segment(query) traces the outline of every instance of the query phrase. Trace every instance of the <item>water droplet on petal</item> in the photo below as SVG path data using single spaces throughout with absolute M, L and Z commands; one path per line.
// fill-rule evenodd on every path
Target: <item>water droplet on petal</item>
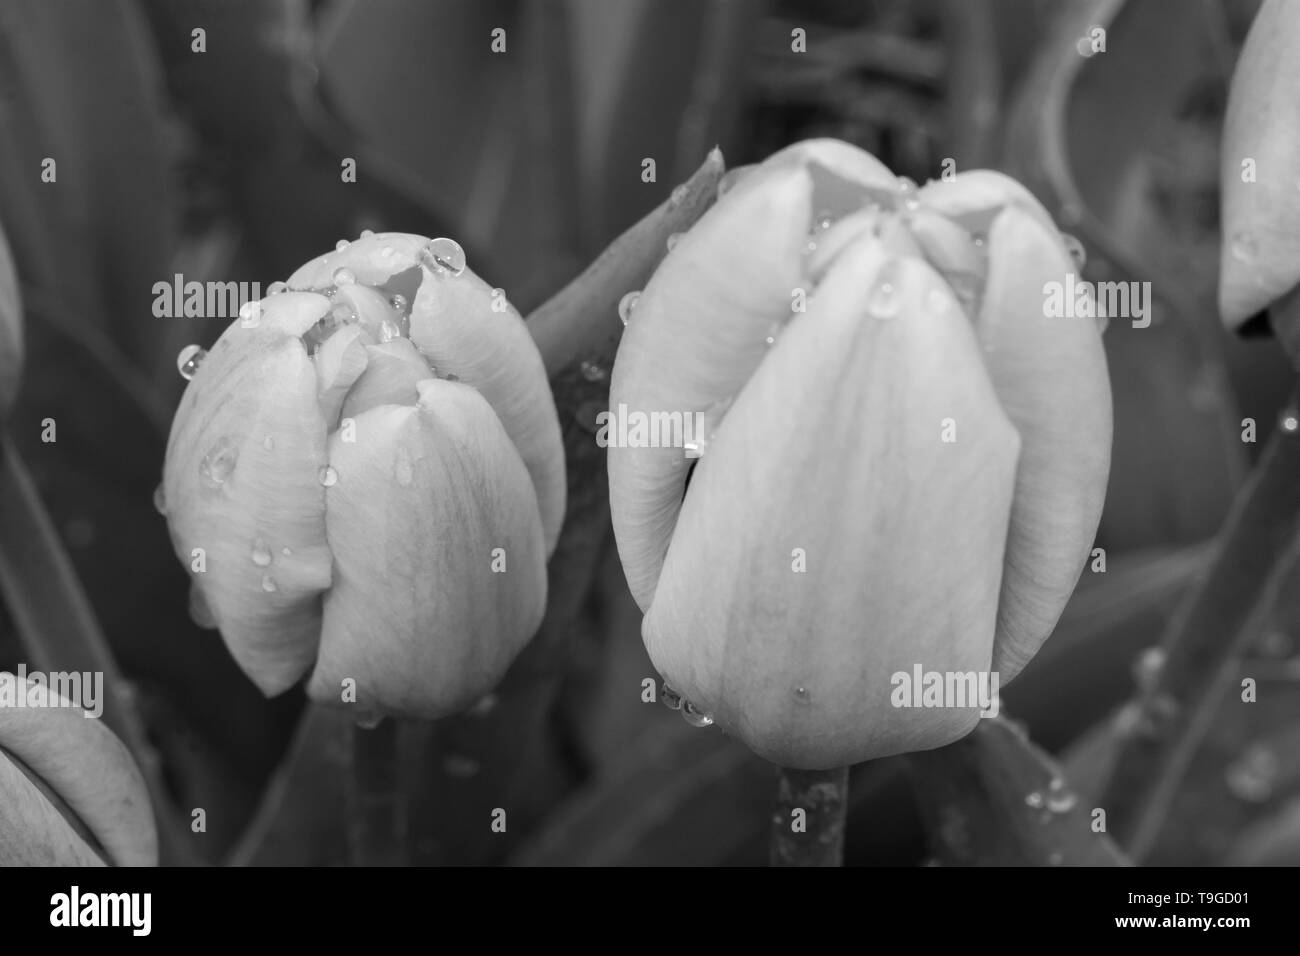
M 278 585 L 269 573 L 262 576 L 261 587 L 264 592 L 273 593 L 278 590 Z
M 267 294 L 268 296 L 281 294 L 288 291 L 288 284 L 282 281 L 274 281 L 267 288 Z
M 287 557 L 291 556 L 293 552 L 288 546 L 281 548 L 281 552 L 283 556 Z
M 386 245 L 380 248 L 380 258 L 390 258 L 393 254 L 393 247 Z
M 978 248 L 983 248 L 986 243 L 986 237 L 982 234 L 977 233 L 972 235 L 972 244 Z
M 671 206 L 676 206 L 681 204 L 686 198 L 688 191 L 687 187 L 683 184 L 676 187 L 671 192 L 669 201 Z
M 395 457 L 394 476 L 398 484 L 403 487 L 407 487 L 411 485 L 413 478 L 413 470 L 409 452 L 404 446 L 399 448 Z
M 216 443 L 199 464 L 200 475 L 205 485 L 213 489 L 220 487 L 229 477 L 235 468 L 238 452 L 233 443 L 223 438 Z
M 161 515 L 165 516 L 167 512 L 164 487 L 161 482 L 155 489 L 153 495 L 153 504 L 157 512 Z
M 811 695 L 808 689 L 803 686 L 797 686 L 794 691 L 796 699 L 802 703 L 807 704 L 811 702 Z
M 264 538 L 259 536 L 254 542 L 252 548 L 251 557 L 254 564 L 260 567 L 268 567 L 272 562 L 272 555 Z
M 888 277 L 878 281 L 870 293 L 867 302 L 867 310 L 870 315 L 879 319 L 889 319 L 898 315 L 902 307 L 902 297 L 894 281 Z
M 1300 412 L 1293 409 L 1288 409 L 1281 414 L 1279 424 L 1281 431 L 1289 435 L 1294 435 L 1300 432 Z
M 320 469 L 318 477 L 321 485 L 328 487 L 334 486 L 338 480 L 338 473 L 332 466 L 326 465 Z
M 469 716 L 480 718 L 485 717 L 491 713 L 497 706 L 499 699 L 495 693 L 489 693 L 480 698 L 468 712 Z
M 896 181 L 897 189 L 900 195 L 905 196 L 911 195 L 916 193 L 918 188 L 916 181 L 906 176 L 899 176 Z
M 374 231 L 370 229 L 362 229 L 358 237 L 362 239 L 373 237 L 374 235 Z
M 692 726 L 701 728 L 711 726 L 714 722 L 712 716 L 704 712 L 688 700 L 683 699 L 681 713 L 684 720 Z
M 466 260 L 464 250 L 454 239 L 442 237 L 432 239 L 420 252 L 420 261 L 434 273 L 459 277 L 466 269 Z
M 343 286 L 355 284 L 356 280 L 356 275 L 352 270 L 346 267 L 340 267 L 333 272 L 332 276 L 332 280 L 335 286 Z
M 349 240 L 345 239 L 341 239 L 336 242 L 335 247 L 336 251 L 341 251 L 347 248 L 350 244 Z
M 399 293 L 393 295 L 389 301 L 390 306 L 395 311 L 404 316 L 408 314 L 410 306 L 406 297 Z
M 1239 261 L 1245 261 L 1253 258 L 1257 252 L 1257 242 L 1250 233 L 1242 231 L 1237 233 L 1232 237 L 1230 247 L 1232 256 Z
M 1072 234 L 1061 232 L 1060 237 L 1065 248 L 1073 261 L 1076 270 L 1083 271 L 1087 261 L 1087 253 L 1082 241 Z
M 668 236 L 666 242 L 666 247 L 669 252 L 673 250 L 680 240 L 683 234 L 679 232 L 675 232 Z
M 1033 809 L 1040 809 L 1044 807 L 1045 803 L 1045 799 L 1042 793 L 1038 791 L 1034 791 L 1025 796 L 1025 802 L 1027 806 Z
M 386 343 L 401 337 L 401 330 L 396 324 L 389 320 L 385 319 L 380 323 L 380 338 L 381 342 Z
M 640 291 L 631 291 L 622 296 L 618 305 L 618 314 L 624 326 L 626 326 L 630 320 L 633 312 L 641 295 Z
M 580 365 L 580 371 L 584 379 L 594 383 L 601 382 L 607 379 L 608 373 L 604 366 L 597 362 L 585 360 Z
M 250 301 L 244 303 L 240 308 L 238 312 L 241 328 L 256 328 L 260 323 L 262 307 L 260 301 Z
M 1046 808 L 1053 814 L 1065 814 L 1074 808 L 1078 801 L 1077 795 L 1070 791 L 1060 791 L 1062 792 L 1050 794 L 1046 802 Z
M 202 347 L 192 344 L 182 349 L 178 355 L 177 366 L 180 374 L 185 381 L 190 381 L 194 377 L 207 353 Z
M 353 321 L 357 318 L 355 310 L 348 303 L 340 302 L 331 307 L 328 323 L 334 326 L 324 331 L 326 338 L 336 329 L 338 325 L 345 324 Z
M 775 345 L 784 330 L 786 323 L 778 320 L 770 325 L 764 341 L 767 347 L 771 348 Z
M 263 440 L 263 448 L 269 451 L 274 449 L 275 444 L 274 437 L 268 434 Z
M 665 682 L 662 686 L 660 693 L 660 699 L 664 706 L 671 710 L 680 710 L 683 705 L 683 700 L 680 694 L 672 688 Z

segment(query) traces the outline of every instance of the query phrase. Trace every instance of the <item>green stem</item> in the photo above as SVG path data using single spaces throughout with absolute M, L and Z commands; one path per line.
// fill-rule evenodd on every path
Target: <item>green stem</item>
M 374 729 L 352 728 L 352 758 L 348 796 L 348 856 L 350 865 L 375 866 L 403 866 L 407 864 L 407 824 L 404 803 L 398 777 L 398 725 L 395 719 L 386 718 Z
M 849 767 L 842 767 L 821 771 L 798 770 L 778 767 L 777 806 L 772 821 L 769 861 L 772 866 L 834 867 L 842 865 L 848 794 Z

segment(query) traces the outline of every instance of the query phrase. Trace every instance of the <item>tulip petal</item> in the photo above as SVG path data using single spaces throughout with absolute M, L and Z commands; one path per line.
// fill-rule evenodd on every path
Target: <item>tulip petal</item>
M 784 149 L 738 181 L 680 241 L 642 291 L 633 320 L 623 335 L 611 381 L 610 408 L 638 415 L 701 413 L 716 420 L 716 410 L 737 393 L 767 355 L 766 339 L 790 321 L 797 291 L 810 292 L 814 284 L 804 253 L 814 214 L 835 220 L 850 217 L 895 187 L 895 179 L 882 164 L 860 149 L 832 140 L 813 140 Z M 619 553 L 631 592 L 643 611 L 649 608 L 678 515 L 691 460 L 677 447 L 612 447 L 608 450 L 611 508 Z
M 530 475 L 492 408 L 476 390 L 463 384 L 431 379 L 421 382 L 418 407 L 378 406 L 356 416 L 357 442 L 330 441 L 330 454 L 339 478 L 327 493 L 328 535 L 335 557 L 335 583 L 325 599 L 320 655 L 308 687 L 312 698 L 323 703 L 341 705 L 344 679 L 355 680 L 355 706 L 363 711 L 435 717 L 466 707 L 493 687 L 541 622 L 547 587 L 543 530 Z M 505 571 L 493 571 L 494 549 L 503 549 Z
M 299 338 L 329 309 L 329 301 L 318 295 L 285 293 L 264 301 L 259 325 L 251 329 L 232 324 L 207 356 L 183 397 L 172 428 L 163 476 L 173 544 L 183 564 L 193 570 L 193 549 L 204 549 L 207 570 L 194 576 L 235 660 L 266 695 L 278 694 L 296 682 L 312 665 L 320 619 L 320 595 L 330 584 L 330 555 L 325 541 L 324 492 L 319 477 L 325 462 L 326 426 L 318 400 L 315 367 Z
M 143 780 L 127 748 L 108 728 L 44 686 L 35 691 L 59 702 L 59 706 L 21 707 L 0 707 L 0 748 L 13 754 L 57 794 L 86 826 L 113 862 L 119 865 L 157 865 L 157 841 L 152 809 Z M 0 764 L 7 763 L 0 752 Z M 13 674 L 5 677 L 17 681 Z
M 1020 207 L 1034 217 L 1046 228 L 1055 232 L 1055 222 L 1032 193 L 1016 180 L 993 170 L 977 169 L 962 173 L 950 180 L 930 181 L 918 191 L 917 198 L 922 208 L 937 212 L 959 223 L 973 235 L 984 236 L 1003 207 L 1014 205 Z
M 342 409 L 342 416 L 354 418 L 369 409 L 381 405 L 415 405 L 418 399 L 417 383 L 432 377 L 432 372 L 427 363 L 409 340 L 399 338 L 380 344 L 367 347 L 367 363 L 365 371 L 358 379 L 347 396 Z
M 1296 187 L 1300 166 L 1300 109 L 1297 105 L 1297 52 L 1300 48 L 1300 4 L 1268 0 L 1260 6 L 1238 59 L 1229 94 L 1221 150 L 1222 232 L 1219 303 L 1222 320 L 1234 329 L 1300 283 L 1300 233 L 1295 224 L 1300 218 L 1300 191 Z M 1243 161 L 1253 160 L 1254 178 L 1243 181 Z
M 327 254 L 300 268 L 288 281 L 293 288 L 325 288 L 332 285 L 334 271 L 343 266 L 352 270 L 358 284 L 380 286 L 390 293 L 402 293 L 411 304 L 410 339 L 441 374 L 452 374 L 483 394 L 497 414 L 528 469 L 540 504 L 548 552 L 554 549 L 562 522 L 567 488 L 558 418 L 539 354 L 519 314 L 503 297 L 494 299 L 493 290 L 467 267 L 461 275 L 435 274 L 421 263 L 421 254 L 430 240 L 414 234 L 382 233 L 354 241 L 343 249 Z
M 1076 585 L 1093 542 L 1105 497 L 1111 453 L 1112 405 L 1104 349 L 1093 318 L 1045 317 L 1045 284 L 1064 283 L 1075 268 L 1055 232 L 1047 232 L 1035 218 L 1016 205 L 999 214 L 989 234 L 990 263 L 984 301 L 976 329 L 999 401 L 1021 436 L 1022 446 L 1009 531 L 994 662 L 1004 685 L 1016 676 L 1049 636 Z
M 104 862 L 25 774 L 0 751 L 0 867 L 35 866 L 67 866 L 88 867 L 105 866 Z
M 368 359 L 367 344 L 370 335 L 359 325 L 349 325 L 338 330 L 323 342 L 314 357 L 317 375 L 318 397 L 326 427 L 331 431 L 337 426 L 342 415 L 343 405 L 353 385 L 366 369 Z
M 980 671 L 989 667 L 1018 443 L 983 369 L 972 327 L 933 269 L 917 259 L 891 258 L 880 243 L 868 237 L 845 251 L 737 398 L 692 479 L 642 632 L 651 658 L 666 680 L 762 756 L 788 767 L 823 768 L 945 744 L 972 728 L 978 709 L 911 710 L 891 707 L 891 675 L 921 665 L 927 670 Z M 893 288 L 897 317 L 878 319 L 880 282 Z M 942 442 L 943 419 L 956 419 L 957 442 Z M 807 560 L 804 573 L 794 568 L 801 552 Z

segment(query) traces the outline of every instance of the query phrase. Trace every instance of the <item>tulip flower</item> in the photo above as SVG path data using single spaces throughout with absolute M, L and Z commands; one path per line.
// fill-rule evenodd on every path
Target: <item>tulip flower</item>
M 668 254 L 637 300 L 612 370 L 611 409 L 633 414 L 702 415 L 704 439 L 687 448 L 612 442 L 608 455 L 613 528 L 630 589 L 644 613 L 643 637 L 651 659 L 700 724 L 713 721 L 777 764 L 815 770 L 946 744 L 972 729 L 979 711 L 971 708 L 906 709 L 890 702 L 895 673 L 997 671 L 1004 686 L 1031 659 L 1055 625 L 1091 550 L 1108 476 L 1112 422 L 1107 370 L 1095 319 L 1046 316 L 1047 285 L 1073 273 L 1071 256 L 1047 214 L 1020 185 L 996 173 L 975 170 L 919 189 L 859 149 L 834 141 L 811 141 L 783 150 L 738 180 Z
M 472 273 L 455 241 L 392 233 L 368 235 L 306 264 L 258 304 L 246 307 L 201 362 L 187 355 L 193 375 L 173 422 L 164 471 L 163 500 L 177 554 L 191 571 L 198 594 L 239 665 L 266 695 L 279 693 L 310 672 L 308 693 L 319 702 L 357 706 L 356 714 L 435 717 L 466 707 L 491 688 L 539 625 L 545 601 L 547 557 L 554 548 L 564 511 L 565 477 L 558 421 L 541 360 L 521 319 L 503 296 Z
M 1231 86 L 1224 127 L 1221 174 L 1223 236 L 1219 298 L 1221 317 L 1230 329 L 1239 329 L 1244 323 L 1300 284 L 1300 194 L 1296 185 L 1300 172 L 1300 123 L 1295 104 L 1300 85 L 1296 54 L 1300 52 L 1300 6 L 1278 0 L 1267 0 L 1261 5 L 1240 56 Z M 1300 329 L 1281 329 L 1287 339 L 1300 339 Z
M 14 706 L 11 699 L 0 705 L 0 866 L 29 865 L 156 865 L 158 853 L 155 825 L 145 785 L 126 747 L 110 730 L 46 686 L 33 684 L 10 673 L 0 673 L 0 684 L 6 685 L 8 698 L 22 694 L 22 705 Z

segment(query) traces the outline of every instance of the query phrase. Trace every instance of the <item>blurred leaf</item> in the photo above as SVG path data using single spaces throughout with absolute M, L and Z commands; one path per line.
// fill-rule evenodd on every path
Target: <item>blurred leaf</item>
M 1107 836 L 1092 830 L 1092 808 L 1078 798 L 1057 765 L 1003 718 L 981 719 L 973 732 L 962 740 L 937 750 L 912 754 L 909 758 L 917 776 L 916 792 L 927 824 L 932 850 L 941 863 L 952 865 L 1110 866 L 1129 865 Z

